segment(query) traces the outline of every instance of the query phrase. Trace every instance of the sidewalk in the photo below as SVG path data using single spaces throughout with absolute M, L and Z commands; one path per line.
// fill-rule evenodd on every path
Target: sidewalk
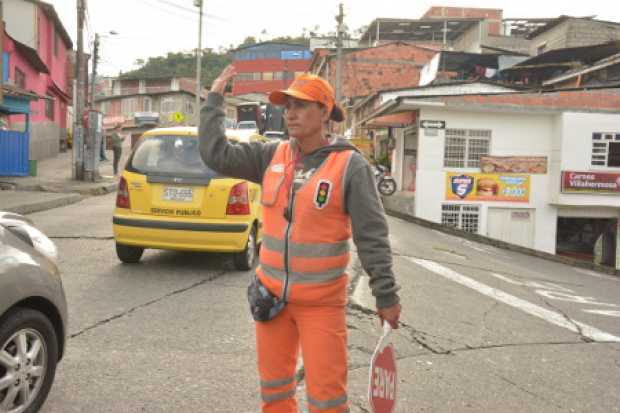
M 116 191 L 119 179 L 113 176 L 112 151 L 107 151 L 107 156 L 110 160 L 99 164 L 99 171 L 101 178 L 96 182 L 77 181 L 72 179 L 72 152 L 70 150 L 52 158 L 43 160 L 38 162 L 37 169 L 37 176 L 19 177 L 10 177 L 0 176 L 0 211 L 9 211 L 24 214 L 40 211 L 78 202 L 85 196 L 102 195 Z M 120 170 L 123 165 L 130 149 L 124 147 L 123 156 L 119 165 Z

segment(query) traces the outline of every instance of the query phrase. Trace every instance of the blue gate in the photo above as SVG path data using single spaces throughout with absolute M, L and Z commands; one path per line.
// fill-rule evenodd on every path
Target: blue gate
M 28 132 L 21 132 L 0 130 L 0 176 L 25 176 L 29 175 L 29 136 Z

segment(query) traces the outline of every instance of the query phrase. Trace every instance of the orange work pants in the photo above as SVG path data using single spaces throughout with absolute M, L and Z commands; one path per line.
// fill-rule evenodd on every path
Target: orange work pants
M 348 413 L 347 394 L 347 336 L 345 307 L 333 306 L 312 306 L 287 303 L 282 312 L 274 319 L 266 322 L 256 322 L 256 332 L 259 372 L 261 383 L 262 413 L 298 413 L 295 397 L 296 382 L 295 377 L 299 346 L 303 356 L 309 412 L 314 413 Z

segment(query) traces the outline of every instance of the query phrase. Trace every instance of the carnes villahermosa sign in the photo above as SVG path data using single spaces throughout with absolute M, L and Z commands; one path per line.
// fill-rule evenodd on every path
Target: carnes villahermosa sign
M 577 171 L 562 171 L 562 193 L 620 193 L 620 173 L 579 172 Z

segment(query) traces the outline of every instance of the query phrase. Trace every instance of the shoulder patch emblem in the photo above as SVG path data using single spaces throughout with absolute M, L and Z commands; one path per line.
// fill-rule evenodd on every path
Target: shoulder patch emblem
M 318 209 L 322 209 L 328 204 L 331 193 L 332 187 L 333 186 L 331 182 L 327 180 L 320 180 L 316 187 L 315 198 L 315 205 Z

